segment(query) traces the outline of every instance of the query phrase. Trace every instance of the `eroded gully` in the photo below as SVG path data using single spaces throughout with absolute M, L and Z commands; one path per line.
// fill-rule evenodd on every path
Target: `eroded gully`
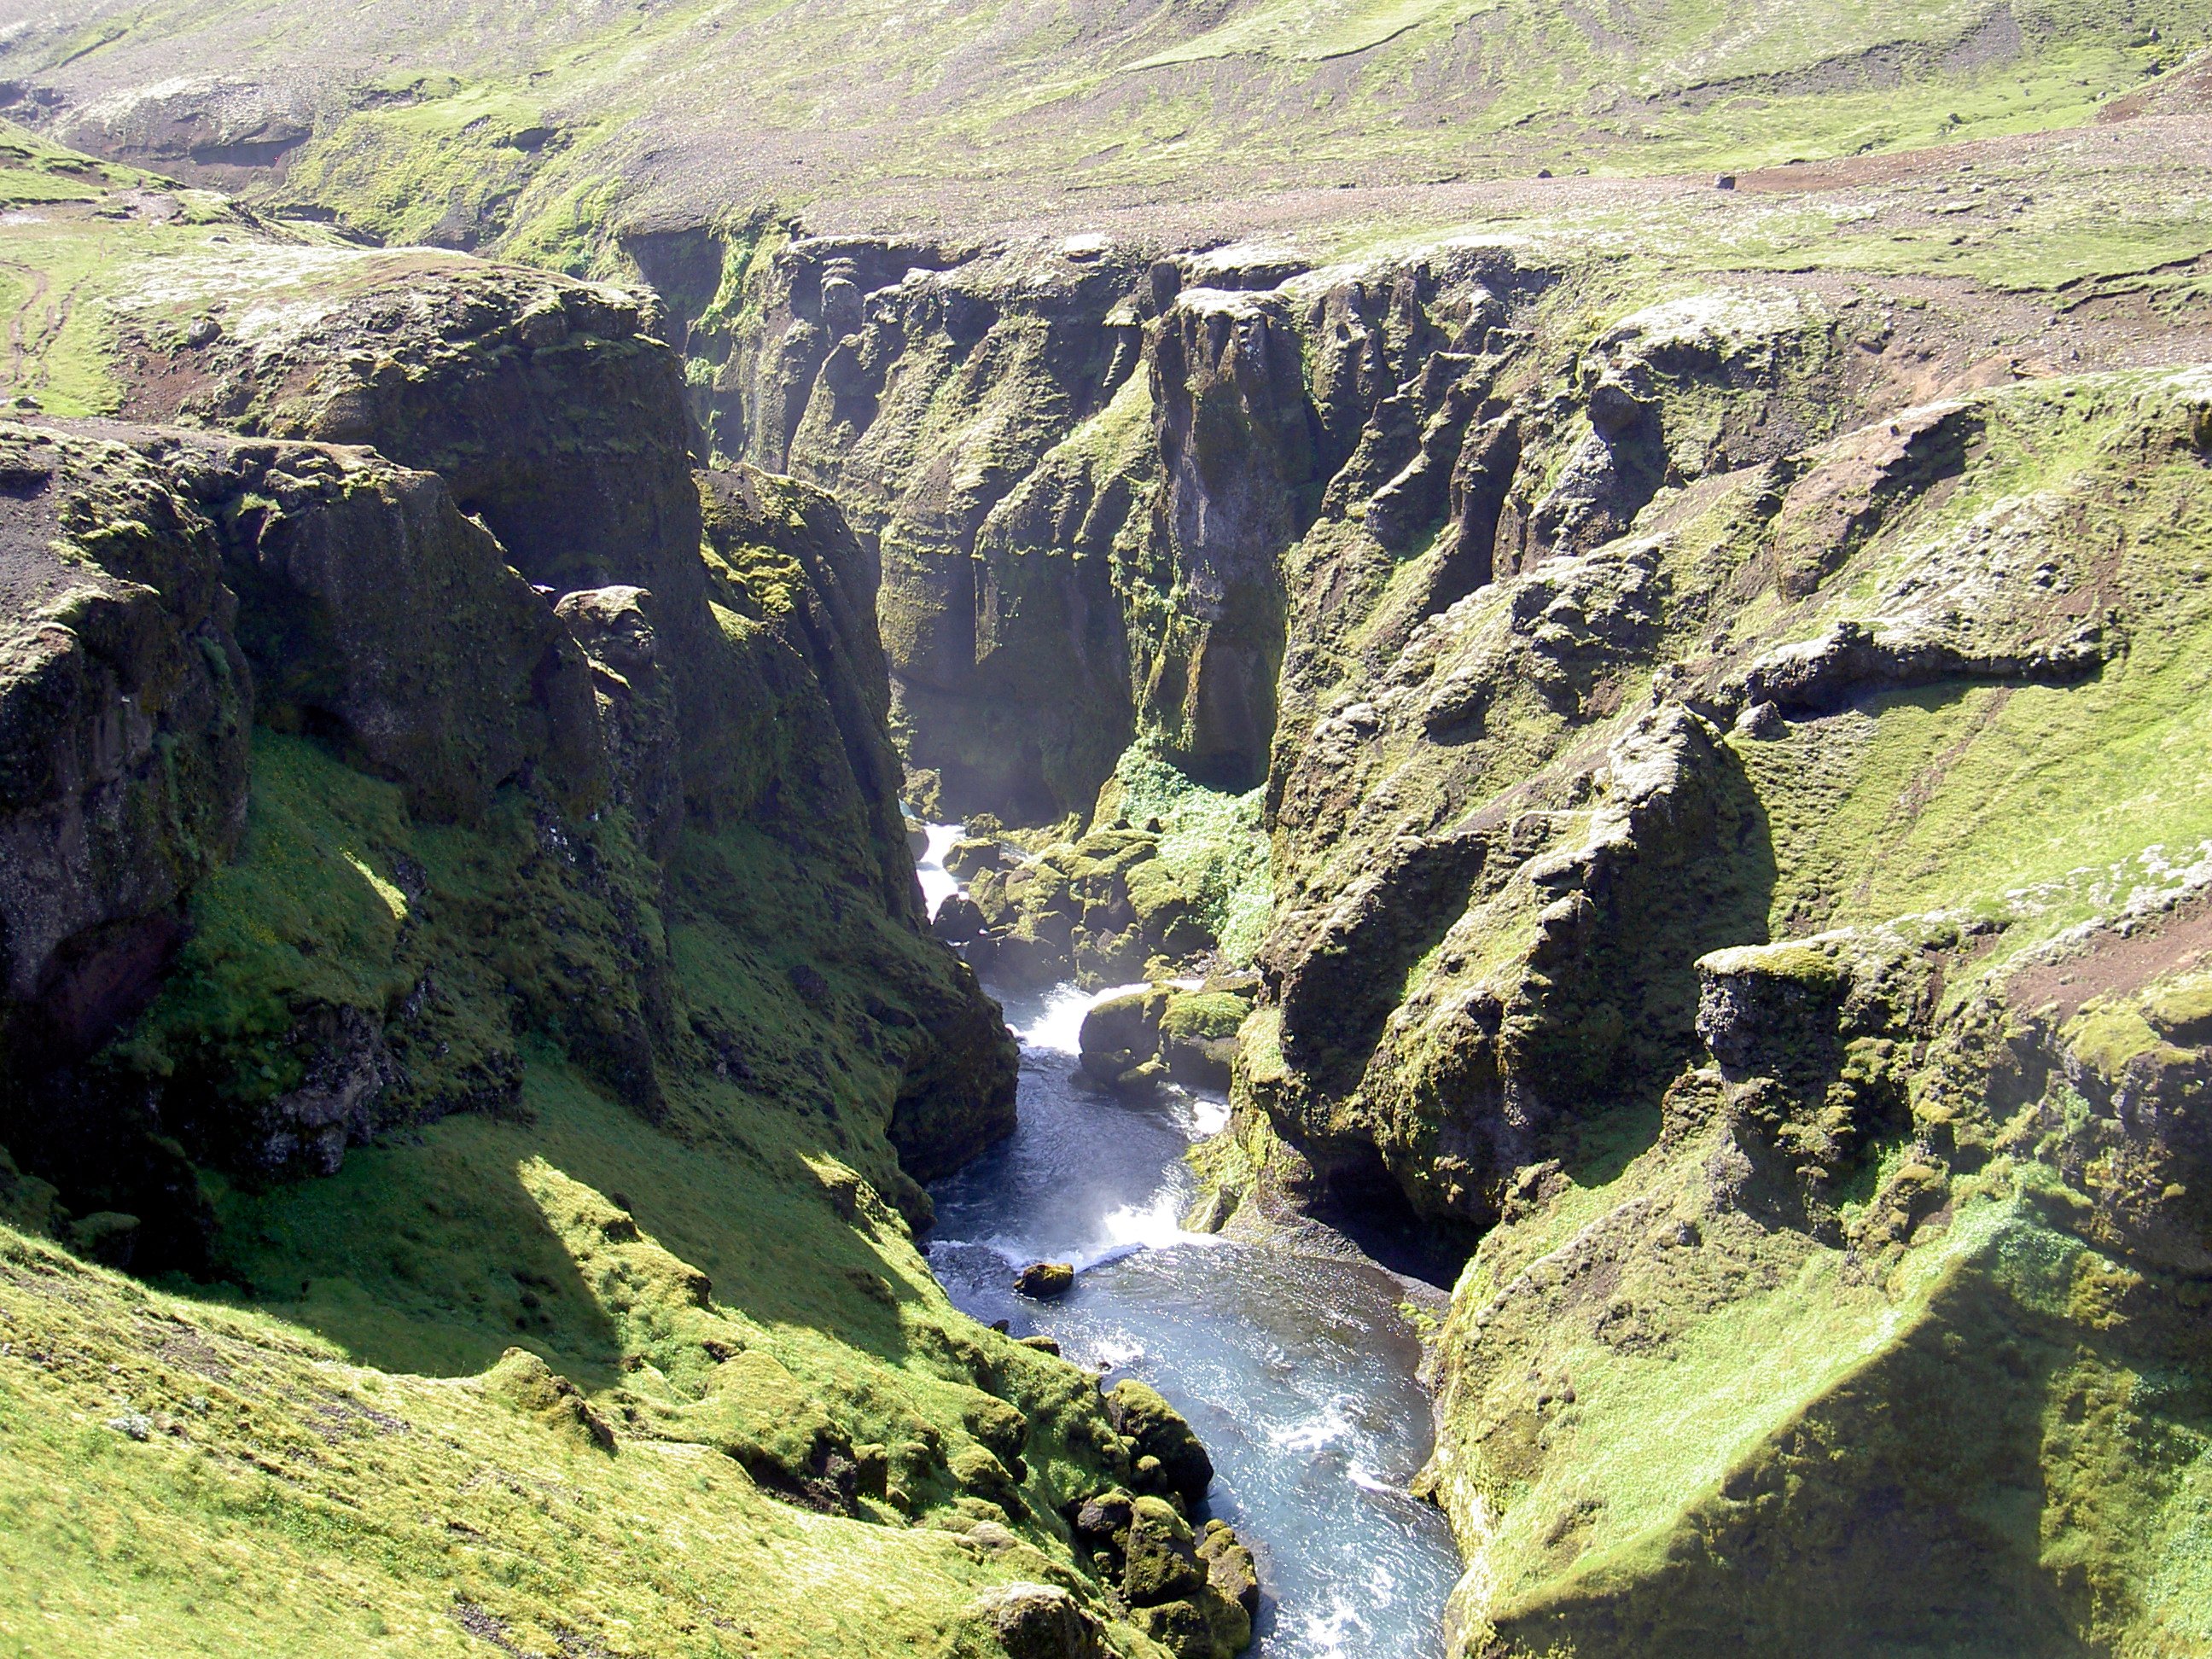
M 1195 1194 L 1183 1152 L 1226 1121 L 1226 1102 L 1176 1091 L 1150 1103 L 1122 1100 L 1085 1081 L 1078 1070 L 1078 1030 L 1095 997 L 1066 983 L 1040 995 L 1001 997 L 1022 1049 L 1016 1133 L 932 1192 L 938 1211 L 929 1260 L 956 1303 L 976 1318 L 1054 1338 L 1077 1364 L 1149 1382 L 1187 1415 L 1211 1452 L 1218 1474 L 1206 1513 L 1229 1520 L 1259 1559 L 1266 1594 L 1252 1652 L 1269 1659 L 1424 1659 L 1440 1651 L 1438 1620 L 1460 1565 L 1441 1516 L 1405 1490 L 1431 1449 L 1430 1402 L 1413 1376 L 1419 1352 L 1397 1310 L 1407 1287 L 1374 1265 L 1184 1233 L 1176 1224 Z M 1079 1269 L 1074 1290 L 1056 1303 L 1032 1302 L 1012 1291 L 1014 1269 L 1036 1260 L 1069 1261 Z M 935 827 L 921 867 L 932 909 L 957 886 L 939 860 L 957 830 Z

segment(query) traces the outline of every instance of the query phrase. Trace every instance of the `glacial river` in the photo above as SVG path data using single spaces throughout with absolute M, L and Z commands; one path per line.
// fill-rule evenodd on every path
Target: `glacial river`
M 1148 1381 L 1189 1418 L 1218 1468 L 1206 1513 L 1230 1521 L 1259 1559 L 1266 1595 L 1253 1653 L 1272 1659 L 1426 1659 L 1440 1651 L 1439 1618 L 1459 1564 L 1443 1517 L 1405 1491 L 1431 1448 L 1430 1403 L 1412 1375 L 1419 1353 L 1395 1310 L 1404 1289 L 1380 1268 L 1184 1233 L 1176 1224 L 1194 1194 L 1183 1152 L 1226 1120 L 1225 1101 L 1177 1092 L 1153 1103 L 1125 1102 L 1090 1085 L 1078 1073 L 1078 1030 L 1093 998 L 1066 984 L 1041 996 L 1002 998 L 1022 1050 L 1016 1134 L 933 1191 L 938 1216 L 929 1260 L 956 1303 L 981 1321 L 1007 1320 L 1014 1334 L 1050 1334 L 1075 1362 Z M 1034 1303 L 1012 1292 L 1013 1271 L 1036 1259 L 1071 1261 L 1079 1269 L 1074 1291 L 1055 1304 Z M 932 908 L 955 886 L 939 860 L 957 831 L 935 827 L 921 873 Z

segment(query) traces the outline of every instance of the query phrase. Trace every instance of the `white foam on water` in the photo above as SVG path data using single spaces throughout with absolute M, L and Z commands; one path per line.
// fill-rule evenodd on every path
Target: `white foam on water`
M 1103 1222 L 1111 1248 L 1164 1248 L 1180 1242 L 1186 1237 L 1179 1225 L 1180 1194 L 1171 1188 L 1164 1188 L 1145 1204 L 1121 1206 L 1108 1212 Z
M 1149 989 L 1145 982 L 1109 988 L 1094 994 L 1085 992 L 1069 981 L 1054 987 L 1047 995 L 1042 1012 L 1030 1025 L 1016 1034 L 1029 1047 L 1075 1056 L 1080 1053 L 1079 1034 L 1084 1018 L 1094 1006 L 1116 997 Z
M 1291 1424 L 1268 1428 L 1267 1439 L 1278 1450 L 1314 1453 L 1349 1437 L 1354 1425 L 1340 1401 L 1334 1401 L 1313 1416 Z
M 1183 1244 L 1212 1248 L 1222 1243 L 1216 1236 L 1185 1231 L 1179 1224 L 1187 1195 L 1178 1186 L 1171 1182 L 1159 1189 L 1146 1204 L 1118 1206 L 1103 1218 L 1112 1255 L 1127 1255 L 1140 1249 L 1162 1249 Z
M 1383 1480 L 1355 1460 L 1350 1463 L 1346 1470 L 1346 1479 L 1354 1486 L 1369 1492 L 1396 1498 L 1410 1498 L 1411 1494 L 1403 1487 Z
M 1099 1333 L 1086 1340 L 1078 1340 L 1066 1351 L 1069 1358 L 1103 1373 L 1124 1370 L 1146 1358 L 1147 1352 L 1141 1344 L 1121 1333 Z
M 1186 1245 L 1214 1248 L 1223 1242 L 1215 1236 L 1184 1231 L 1179 1221 L 1186 1194 L 1173 1182 L 1164 1186 L 1144 1203 L 1118 1206 L 1102 1217 L 1103 1240 L 1097 1248 L 1087 1251 L 1071 1249 L 1065 1242 L 1048 1244 L 1002 1232 L 957 1242 L 989 1251 L 1016 1270 L 1042 1259 L 1066 1260 L 1079 1274 L 1143 1251 Z
M 1230 1115 L 1230 1104 L 1226 1099 L 1194 1094 L 1188 1097 L 1188 1110 L 1189 1131 L 1194 1139 L 1206 1139 L 1218 1133 L 1227 1127 Z
M 1309 1612 L 1299 1620 L 1299 1634 L 1310 1644 L 1320 1659 L 1349 1659 L 1354 1638 L 1365 1633 L 1365 1625 L 1350 1602 L 1340 1596 L 1334 1599 L 1328 1612 Z
M 959 823 L 925 825 L 927 844 L 917 860 L 917 872 L 924 896 L 927 912 L 933 919 L 945 898 L 960 890 L 961 884 L 944 866 L 943 857 L 964 834 L 964 826 Z

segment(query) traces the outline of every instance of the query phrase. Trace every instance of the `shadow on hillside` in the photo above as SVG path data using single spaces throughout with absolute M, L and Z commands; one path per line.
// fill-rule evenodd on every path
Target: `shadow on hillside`
M 336 1176 L 226 1200 L 219 1268 L 261 1310 L 315 1331 L 359 1363 L 386 1370 L 437 1376 L 475 1376 L 517 1345 L 539 1352 L 556 1369 L 589 1389 L 610 1386 L 621 1376 L 622 1345 L 614 1324 L 521 1178 L 515 1152 L 529 1132 L 478 1119 L 441 1123 L 407 1144 L 356 1149 Z

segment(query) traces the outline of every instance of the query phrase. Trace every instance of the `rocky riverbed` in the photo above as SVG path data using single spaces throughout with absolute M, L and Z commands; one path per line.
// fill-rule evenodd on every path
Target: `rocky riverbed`
M 1014 1136 L 931 1190 L 938 1211 L 929 1261 L 958 1306 L 985 1322 L 1005 1320 L 1015 1336 L 1048 1336 L 1079 1364 L 1152 1383 L 1191 1420 L 1218 1470 L 1205 1515 L 1228 1521 L 1257 1556 L 1263 1586 L 1255 1652 L 1271 1659 L 1439 1654 L 1439 1614 L 1460 1567 L 1443 1516 L 1407 1491 L 1431 1450 L 1431 1405 L 1413 1376 L 1420 1352 L 1401 1308 L 1411 1287 L 1372 1265 L 1183 1231 L 1178 1222 L 1198 1193 L 1183 1152 L 1227 1119 L 1224 1097 L 1173 1085 L 1132 1099 L 1085 1077 L 1077 1045 L 1085 1013 L 1115 994 L 1066 986 L 1007 1000 L 1007 1018 L 1023 1043 Z M 1018 1268 L 1040 1260 L 1066 1261 L 1078 1269 L 1073 1290 L 1050 1303 L 1022 1297 L 1012 1288 Z M 954 885 L 927 854 L 923 878 L 934 902 Z

